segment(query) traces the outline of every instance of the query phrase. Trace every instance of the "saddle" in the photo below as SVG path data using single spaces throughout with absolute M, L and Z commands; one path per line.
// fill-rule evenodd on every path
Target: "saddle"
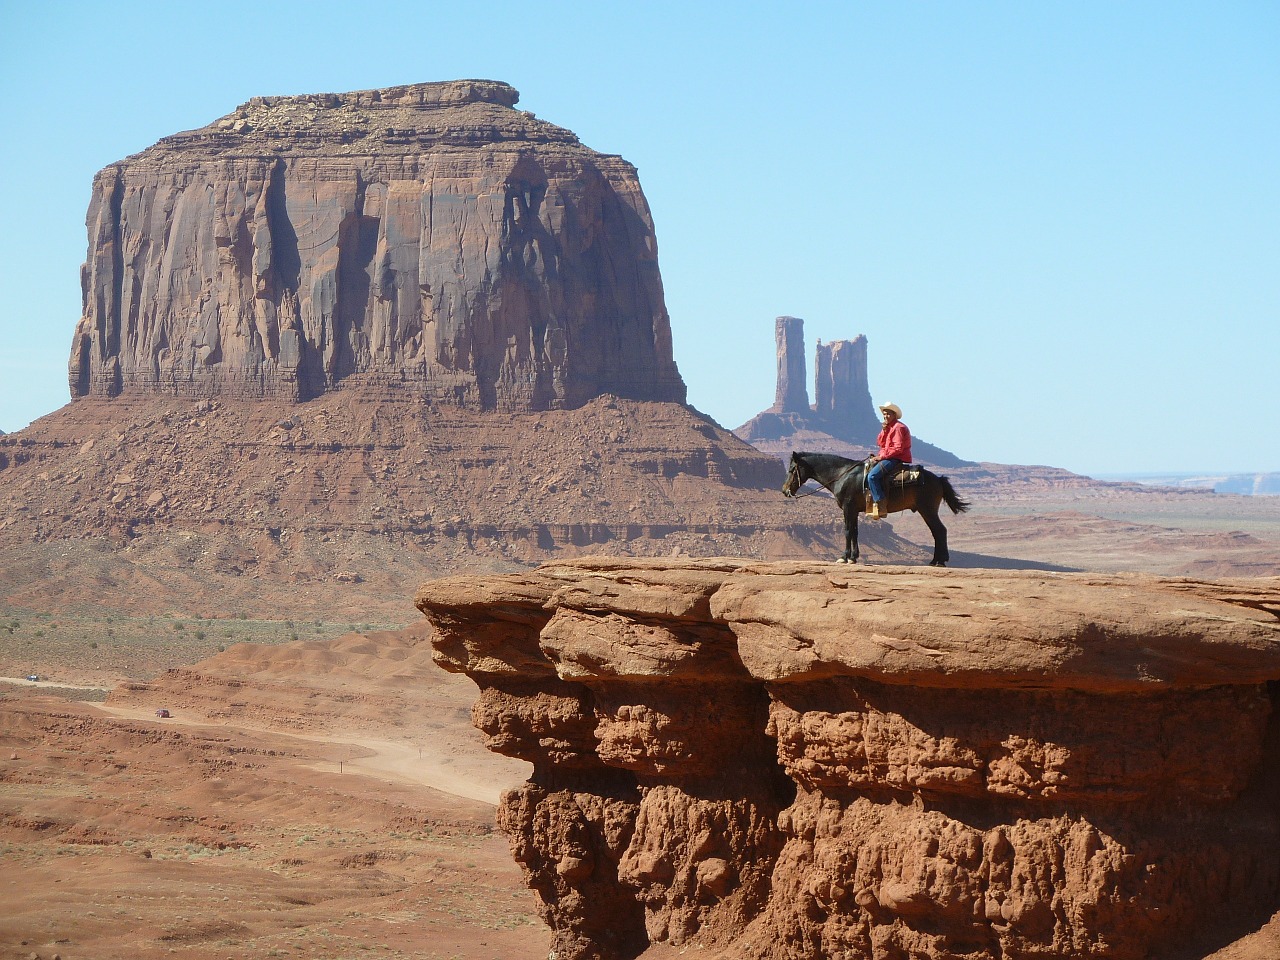
M 900 487 L 904 487 L 921 481 L 924 471 L 924 467 L 916 462 L 902 466 L 885 478 L 885 482 L 890 482 Z
M 924 469 L 919 463 L 905 464 L 884 479 L 884 483 L 896 486 L 901 489 L 921 481 Z M 870 513 L 872 503 L 869 489 L 866 493 L 867 512 Z
M 889 479 L 900 486 L 906 486 L 921 481 L 924 469 L 920 464 L 906 464 Z

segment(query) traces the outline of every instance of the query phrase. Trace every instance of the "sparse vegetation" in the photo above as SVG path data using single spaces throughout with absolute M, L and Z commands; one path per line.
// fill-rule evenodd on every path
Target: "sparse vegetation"
M 0 607 L 0 676 L 25 676 L 31 673 L 67 676 L 63 665 L 75 664 L 77 669 L 137 680 L 147 680 L 172 667 L 194 663 L 227 649 L 234 642 L 277 644 L 301 639 L 295 620 L 251 619 L 241 612 L 235 615 L 236 630 L 213 627 L 219 619 L 148 615 L 129 618 L 115 613 L 98 616 L 61 616 L 55 621 L 46 614 Z M 320 620 L 308 622 L 307 638 L 313 640 L 332 639 L 357 629 L 397 629 L 404 624 L 358 625 Z M 199 629 L 188 629 L 190 619 L 201 619 Z

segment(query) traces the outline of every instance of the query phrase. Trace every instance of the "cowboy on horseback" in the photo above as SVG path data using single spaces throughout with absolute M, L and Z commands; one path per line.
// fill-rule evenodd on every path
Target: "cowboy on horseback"
M 833 454 L 796 451 L 792 453 L 782 492 L 787 497 L 797 497 L 801 486 L 811 479 L 832 494 L 843 515 L 845 532 L 845 551 L 837 562 L 846 563 L 856 562 L 859 555 L 857 539 L 857 518 L 866 508 L 866 474 L 874 457 L 864 461 L 855 461 Z M 880 509 L 887 506 L 896 512 L 906 510 L 915 511 L 924 520 L 934 538 L 934 553 L 930 565 L 945 567 L 950 558 L 947 543 L 947 531 L 938 514 L 938 507 L 944 502 L 954 514 L 969 510 L 970 503 L 959 497 L 948 479 L 922 468 L 916 468 L 917 477 L 904 484 L 893 483 L 890 495 Z
M 867 487 L 872 503 L 867 515 L 869 519 L 882 519 L 888 516 L 884 486 L 903 466 L 912 462 L 910 431 L 901 419 L 901 410 L 896 404 L 888 403 L 880 406 L 884 425 L 877 437 L 878 454 L 869 458 L 873 463 L 866 476 Z

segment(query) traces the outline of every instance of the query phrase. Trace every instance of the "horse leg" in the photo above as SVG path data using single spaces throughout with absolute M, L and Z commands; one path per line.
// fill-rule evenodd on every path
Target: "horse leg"
M 921 503 L 917 505 L 917 510 L 926 523 L 934 538 L 934 553 L 930 562 L 931 566 L 945 567 L 950 558 L 948 549 L 947 530 L 940 518 L 936 504 L 931 507 L 927 504 Z
M 846 543 L 845 553 L 839 562 L 846 563 L 857 563 L 859 552 L 857 537 L 858 509 L 854 501 L 844 506 L 845 535 Z

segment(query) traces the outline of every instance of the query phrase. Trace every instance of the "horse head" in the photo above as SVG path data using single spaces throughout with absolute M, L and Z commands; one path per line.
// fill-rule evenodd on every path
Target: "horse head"
M 794 497 L 801 485 L 811 477 L 802 475 L 805 471 L 803 461 L 793 452 L 790 463 L 790 467 L 785 481 L 782 487 L 782 493 L 787 497 Z

